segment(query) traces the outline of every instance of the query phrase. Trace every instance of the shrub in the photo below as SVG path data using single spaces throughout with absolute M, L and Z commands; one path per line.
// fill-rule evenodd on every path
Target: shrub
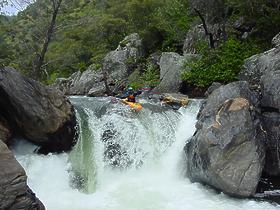
M 218 48 L 214 49 L 208 49 L 201 46 L 201 57 L 195 59 L 185 64 L 185 70 L 182 75 L 182 79 L 188 83 L 196 86 L 204 88 L 210 85 L 214 82 L 228 83 L 236 80 L 237 75 L 240 71 L 242 65 L 245 59 L 261 51 L 259 49 L 253 42 L 243 42 L 233 39 L 229 39 L 229 40 L 221 44 Z

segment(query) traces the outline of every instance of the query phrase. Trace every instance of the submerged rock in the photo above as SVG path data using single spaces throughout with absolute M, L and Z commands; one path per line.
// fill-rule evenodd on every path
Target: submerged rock
M 2 79 L 0 82 L 0 113 L 9 123 L 12 127 L 14 132 L 19 135 L 22 135 L 31 141 L 41 146 L 40 152 L 46 153 L 49 152 L 57 152 L 69 150 L 75 142 L 75 132 L 76 121 L 74 109 L 69 100 L 62 95 L 62 93 L 53 88 L 46 87 L 38 82 L 24 76 L 12 68 L 5 68 L 1 70 L 0 75 Z
M 27 185 L 27 178 L 24 170 L 16 160 L 5 144 L 0 140 L 0 209 L 20 209 L 39 210 L 43 210 L 45 209 L 43 205 L 35 195 L 29 188 Z
M 170 93 L 166 94 L 162 94 L 162 102 L 163 102 L 168 105 L 172 108 L 176 110 L 177 110 L 181 107 L 185 107 L 187 106 L 189 101 L 188 96 L 182 94 L 172 93 L 173 94 Z
M 261 128 L 261 124 L 258 118 L 258 113 L 255 108 L 258 103 L 258 99 L 254 93 L 249 90 L 249 86 L 247 82 L 235 82 L 214 90 L 205 103 L 200 112 L 196 126 L 197 130 L 195 134 L 185 146 L 185 151 L 187 163 L 187 175 L 190 177 L 191 181 L 204 183 L 209 185 L 228 194 L 239 197 L 248 197 L 254 195 L 263 169 L 265 156 L 264 145 L 264 133 Z

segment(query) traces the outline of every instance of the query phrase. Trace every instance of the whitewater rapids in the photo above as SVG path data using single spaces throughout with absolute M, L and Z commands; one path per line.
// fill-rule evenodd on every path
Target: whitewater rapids
M 17 143 L 13 149 L 17 159 L 24 168 L 28 176 L 28 184 L 45 206 L 47 210 L 246 210 L 275 210 L 280 208 L 279 206 L 270 203 L 246 199 L 234 199 L 222 193 L 219 194 L 213 190 L 198 183 L 191 183 L 184 175 L 184 159 L 183 148 L 186 142 L 195 130 L 196 115 L 199 108 L 199 101 L 193 101 L 191 105 L 176 112 L 172 110 L 163 110 L 159 111 L 144 107 L 141 113 L 132 113 L 121 104 L 107 105 L 111 102 L 105 98 L 75 97 L 71 99 L 76 108 L 79 123 L 80 136 L 79 141 L 72 152 L 61 154 L 38 155 L 33 152 L 36 147 L 24 141 Z M 124 167 L 116 168 L 110 164 L 110 160 L 106 160 L 103 155 L 105 149 L 102 139 L 102 134 L 109 129 L 113 129 L 115 141 L 123 148 L 130 164 L 124 163 Z M 79 172 L 79 184 L 75 183 L 75 172 Z

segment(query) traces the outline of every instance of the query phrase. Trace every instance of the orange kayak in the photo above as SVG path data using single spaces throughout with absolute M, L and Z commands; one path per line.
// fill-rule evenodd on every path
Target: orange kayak
M 140 103 L 128 102 L 127 99 L 122 99 L 124 100 L 121 100 L 124 104 L 129 105 L 132 110 L 139 111 L 142 109 L 142 105 Z

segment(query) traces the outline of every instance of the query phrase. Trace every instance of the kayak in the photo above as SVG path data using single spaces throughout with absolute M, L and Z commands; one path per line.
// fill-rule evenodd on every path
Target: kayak
M 131 109 L 136 111 L 140 111 L 142 109 L 142 105 L 139 103 L 129 102 L 125 99 L 120 100 L 125 104 L 130 106 Z

